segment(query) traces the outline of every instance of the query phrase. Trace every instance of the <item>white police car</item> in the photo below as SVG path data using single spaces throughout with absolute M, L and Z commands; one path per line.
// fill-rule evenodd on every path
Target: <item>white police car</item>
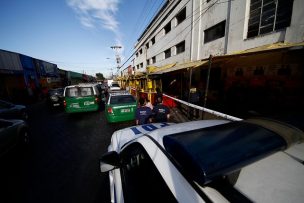
M 303 202 L 304 198 L 304 145 L 303 141 L 304 135 L 302 131 L 292 126 L 268 119 L 255 119 L 236 122 L 232 122 L 221 120 L 213 120 L 197 121 L 178 124 L 170 124 L 164 123 L 136 126 L 116 131 L 112 137 L 108 152 L 101 157 L 100 168 L 103 173 L 109 171 L 111 194 L 111 202 L 183 202 L 187 203 L 198 202 Z

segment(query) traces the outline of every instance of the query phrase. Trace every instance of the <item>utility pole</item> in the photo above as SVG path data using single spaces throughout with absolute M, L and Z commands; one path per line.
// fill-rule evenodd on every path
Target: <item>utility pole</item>
M 119 71 L 120 67 L 121 59 L 119 53 L 119 49 L 123 48 L 120 46 L 114 45 L 116 46 L 111 46 L 111 47 L 115 52 L 116 61 L 117 65 L 117 73 Z

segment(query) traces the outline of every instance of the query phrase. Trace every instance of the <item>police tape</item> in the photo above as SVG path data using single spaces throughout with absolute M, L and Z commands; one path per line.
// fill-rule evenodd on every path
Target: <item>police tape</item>
M 235 121 L 239 121 L 243 120 L 243 119 L 228 115 L 229 114 L 226 114 L 219 112 L 206 108 L 192 104 L 193 103 L 186 102 L 182 100 L 180 100 L 165 94 L 162 95 L 178 102 L 186 105 L 193 108 L 209 113 L 216 116 L 224 118 L 228 120 Z

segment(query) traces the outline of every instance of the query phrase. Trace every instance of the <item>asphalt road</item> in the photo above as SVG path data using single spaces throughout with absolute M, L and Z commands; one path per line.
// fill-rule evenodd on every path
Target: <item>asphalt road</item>
M 99 159 L 103 153 L 107 151 L 107 147 L 110 142 L 111 135 L 115 130 L 129 126 L 133 124 L 132 122 L 115 125 L 109 125 L 106 121 L 103 111 L 77 114 L 66 114 L 62 109 L 52 110 L 47 107 L 45 103 L 41 102 L 31 106 L 29 109 L 29 122 L 31 133 L 31 143 L 27 152 L 17 150 L 6 157 L 0 160 L 1 165 L 0 170 L 0 202 L 12 202 L 45 203 L 50 202 L 54 203 L 65 202 L 83 202 L 87 203 L 96 202 L 110 202 L 108 176 L 99 172 Z

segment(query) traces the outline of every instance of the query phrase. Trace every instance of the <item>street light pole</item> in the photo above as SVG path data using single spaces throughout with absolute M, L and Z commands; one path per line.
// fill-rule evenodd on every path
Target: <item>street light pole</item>
M 117 67 L 117 71 L 119 71 L 120 67 L 121 57 L 120 59 L 119 50 L 120 49 L 123 47 L 121 46 L 114 45 L 116 46 L 111 46 L 111 47 L 115 52 Z

